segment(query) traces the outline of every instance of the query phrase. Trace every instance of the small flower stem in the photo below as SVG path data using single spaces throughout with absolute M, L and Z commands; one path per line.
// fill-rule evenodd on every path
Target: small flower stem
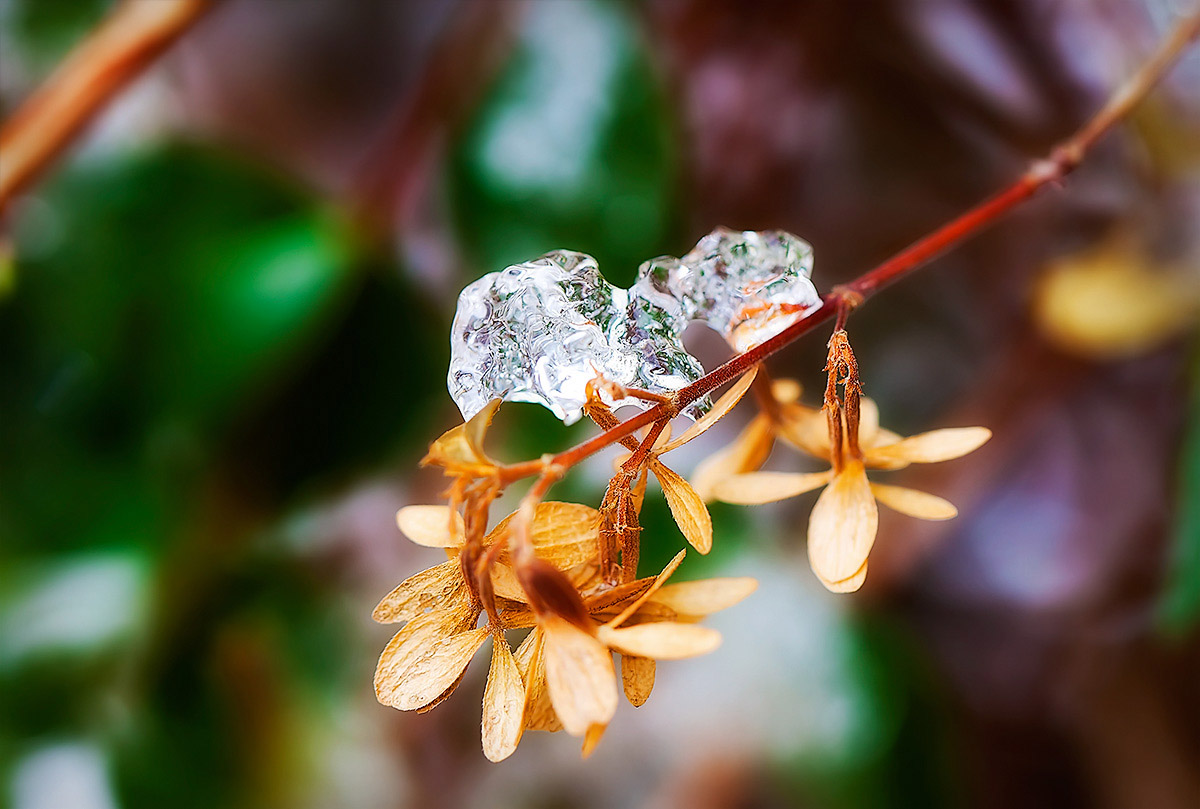
M 1200 36 L 1200 10 L 1181 19 L 1148 60 L 1110 98 L 1101 110 L 1074 134 L 1051 151 L 1049 157 L 1036 161 L 1011 185 L 911 245 L 864 274 L 823 297 L 821 303 L 773 337 L 732 359 L 677 392 L 673 402 L 675 412 L 732 380 L 825 321 L 856 306 L 886 286 L 907 275 L 940 254 L 998 221 L 1002 216 L 1048 184 L 1058 184 L 1080 164 L 1092 146 L 1142 100 L 1171 67 L 1186 48 Z M 552 457 L 555 464 L 567 469 L 585 458 L 669 414 L 668 406 L 660 404 L 612 427 L 598 435 Z

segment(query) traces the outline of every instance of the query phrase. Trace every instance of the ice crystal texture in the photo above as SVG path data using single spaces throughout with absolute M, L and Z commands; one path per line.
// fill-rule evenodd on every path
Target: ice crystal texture
M 810 279 L 813 252 L 807 243 L 785 231 L 740 232 L 718 227 L 683 257 L 660 257 L 643 263 L 630 290 L 617 289 L 601 276 L 595 260 L 586 254 L 560 250 L 485 276 L 466 287 L 460 295 L 451 335 L 451 360 L 447 386 L 465 418 L 470 418 L 494 398 L 543 404 L 569 425 L 581 417 L 588 382 L 598 378 L 660 394 L 678 390 L 704 375 L 700 362 L 683 348 L 682 333 L 690 321 L 701 321 L 723 335 L 733 349 L 741 352 L 775 335 L 821 301 Z M 693 418 L 708 410 L 709 400 L 701 399 L 688 412 Z M 627 397 L 618 404 L 648 405 Z

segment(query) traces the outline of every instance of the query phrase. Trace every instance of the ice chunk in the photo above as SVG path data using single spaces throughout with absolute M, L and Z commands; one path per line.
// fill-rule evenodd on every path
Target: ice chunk
M 811 282 L 812 250 L 805 242 L 784 231 L 738 232 L 721 228 L 706 236 L 684 258 L 662 257 L 644 263 L 631 290 L 617 289 L 601 276 L 594 258 L 578 252 L 558 251 L 480 278 L 462 291 L 452 329 L 449 391 L 467 419 L 494 398 L 542 403 L 569 425 L 581 417 L 588 382 L 599 377 L 622 385 L 662 393 L 679 390 L 702 376 L 704 368 L 683 348 L 682 335 L 688 323 L 699 319 L 722 334 L 735 350 L 743 351 L 780 331 L 821 300 Z M 695 419 L 711 406 L 705 397 L 686 412 Z M 648 406 L 643 402 L 626 398 L 620 402 Z

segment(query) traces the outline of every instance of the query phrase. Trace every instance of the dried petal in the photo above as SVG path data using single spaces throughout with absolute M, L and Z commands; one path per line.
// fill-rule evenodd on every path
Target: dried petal
M 693 487 L 706 502 L 715 499 L 714 488 L 719 482 L 729 476 L 756 470 L 765 462 L 771 451 L 774 441 L 774 426 L 766 415 L 760 414 L 750 421 L 732 444 L 708 457 L 698 465 L 693 476 Z
M 588 758 L 599 743 L 608 725 L 598 723 L 591 726 L 586 733 L 581 750 L 581 757 Z
M 824 411 L 797 404 L 781 405 L 780 412 L 779 437 L 797 449 L 819 459 L 828 461 L 830 454 L 830 446 L 828 430 L 828 422 Z
M 944 499 L 931 494 L 905 487 L 876 484 L 872 484 L 871 489 L 876 499 L 881 503 L 901 513 L 921 519 L 930 520 L 947 520 L 957 516 L 957 510 L 953 504 Z
M 692 624 L 669 622 L 657 622 L 624 627 L 601 626 L 597 633 L 598 639 L 608 647 L 625 654 L 656 659 L 683 659 L 711 652 L 720 645 L 721 637 L 716 630 Z
M 883 462 L 894 460 L 912 463 L 931 463 L 949 460 L 968 454 L 984 444 L 992 435 L 991 431 L 983 427 L 939 429 L 919 434 L 888 445 L 871 447 L 865 454 L 868 461 L 874 464 L 877 458 Z
M 379 623 L 393 623 L 410 620 L 433 608 L 445 608 L 448 603 L 464 609 L 468 603 L 468 593 L 456 559 L 425 570 L 408 578 L 382 599 L 373 611 L 372 618 Z
M 631 603 L 619 614 L 607 623 L 611 626 L 618 626 L 626 620 L 660 589 L 666 581 L 675 571 L 685 557 L 686 551 L 682 549 L 664 568 L 647 589 L 640 594 L 636 600 Z
M 518 649 L 515 658 L 525 686 L 526 702 L 523 725 L 526 730 L 541 730 L 549 732 L 556 732 L 563 729 L 561 722 L 554 711 L 549 695 L 544 662 L 544 637 L 540 627 L 535 627 Z
M 815 473 L 753 472 L 732 476 L 716 484 L 713 491 L 715 498 L 724 502 L 746 505 L 754 505 L 774 502 L 796 496 L 820 487 L 828 483 L 833 475 L 831 471 Z
M 493 636 L 492 660 L 483 699 L 482 718 L 482 744 L 485 755 L 490 761 L 497 762 L 506 758 L 514 752 L 522 735 L 525 703 L 525 688 L 512 652 L 502 633 L 496 632 Z
M 464 424 L 454 427 L 435 440 L 421 463 L 425 465 L 437 465 L 454 474 L 486 475 L 495 471 L 495 465 L 481 449 L 486 431 L 501 403 L 501 399 L 494 399 Z
M 621 659 L 621 667 L 623 690 L 628 701 L 635 707 L 639 707 L 647 701 L 652 691 L 655 679 L 656 669 L 656 662 L 650 658 L 622 654 Z
M 380 702 L 404 710 L 417 710 L 443 696 L 459 677 L 488 634 L 488 629 L 484 628 L 455 633 L 461 623 L 451 611 L 436 611 L 411 620 L 393 638 L 381 655 L 375 677 L 376 694 Z
M 652 602 L 666 606 L 681 616 L 704 616 L 731 607 L 746 598 L 757 589 L 758 584 L 755 579 L 747 577 L 729 577 L 684 582 L 664 586 L 650 597 Z
M 834 479 L 819 497 L 810 517 L 808 536 L 808 553 L 813 570 L 823 582 L 842 582 L 856 575 L 866 560 L 876 535 L 878 516 L 877 509 L 862 462 L 852 461 Z
M 536 508 L 530 531 L 530 538 L 537 556 L 560 568 L 566 568 L 588 561 L 596 555 L 600 520 L 600 515 L 597 510 L 581 504 L 551 501 L 539 503 Z M 507 540 L 513 520 L 518 516 L 516 511 L 501 521 L 487 536 L 484 541 L 486 545 Z M 500 555 L 501 561 L 510 562 L 506 549 Z
M 854 576 L 839 582 L 832 582 L 821 580 L 823 585 L 832 592 L 837 593 L 847 593 L 854 592 L 860 589 L 865 580 L 867 573 L 868 563 L 864 562 L 862 566 Z
M 610 652 L 595 638 L 568 622 L 554 615 L 548 615 L 539 623 L 543 633 L 543 651 L 546 679 L 551 702 L 564 728 L 572 735 L 581 736 L 594 724 L 606 724 L 612 717 L 616 709 L 617 695 L 614 669 Z
M 739 402 L 751 385 L 757 373 L 758 366 L 754 366 L 751 370 L 744 374 L 719 398 L 710 411 L 690 426 L 686 431 L 673 441 L 656 450 L 656 454 L 660 455 L 673 450 L 693 440 L 706 431 L 722 418 Z
M 773 380 L 771 387 L 771 391 L 774 398 L 781 403 L 791 403 L 797 401 L 800 397 L 802 393 L 802 386 L 798 381 L 786 378 Z
M 700 497 L 686 480 L 655 459 L 651 459 L 649 466 L 660 482 L 673 518 L 690 544 L 701 554 L 706 554 L 711 550 L 712 540 L 712 523 L 707 509 Z
M 396 512 L 396 522 L 401 531 L 413 542 L 426 547 L 443 548 L 461 547 L 465 541 L 464 525 L 462 516 L 447 506 L 437 505 L 416 505 L 405 507 Z

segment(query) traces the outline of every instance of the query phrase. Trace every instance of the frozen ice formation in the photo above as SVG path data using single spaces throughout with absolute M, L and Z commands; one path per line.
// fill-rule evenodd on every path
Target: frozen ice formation
M 689 321 L 702 321 L 722 335 L 735 351 L 744 351 L 776 334 L 821 302 L 810 278 L 813 254 L 809 244 L 786 231 L 735 231 L 720 227 L 701 239 L 693 250 L 679 258 L 664 256 L 642 263 L 633 286 L 625 291 L 605 281 L 591 255 L 562 250 L 484 276 L 462 290 L 452 328 L 448 390 L 466 419 L 471 417 L 493 399 L 542 403 L 568 425 L 581 417 L 588 382 L 600 377 L 626 387 L 668 394 L 702 377 L 702 364 L 684 349 L 681 336 Z M 687 412 L 695 419 L 711 405 L 703 398 Z M 649 405 L 628 397 L 618 404 Z

